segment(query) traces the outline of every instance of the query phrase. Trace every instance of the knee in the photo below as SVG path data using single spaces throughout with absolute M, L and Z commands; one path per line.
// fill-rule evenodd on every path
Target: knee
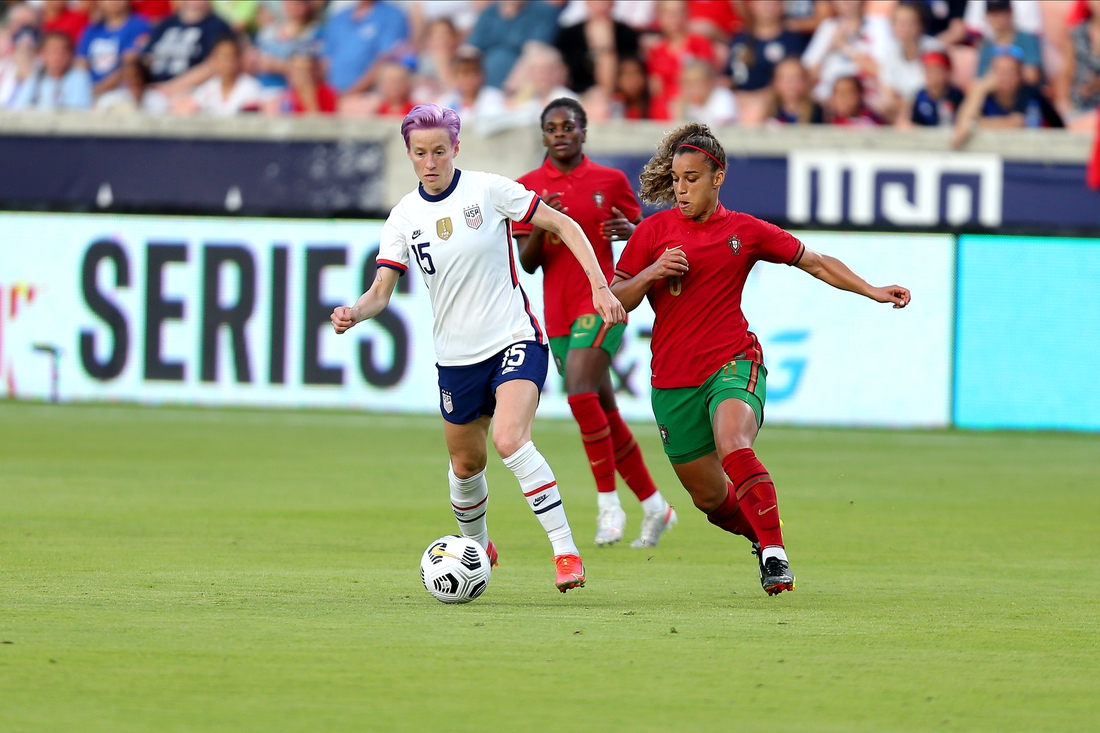
M 719 508 L 725 500 L 727 491 L 725 485 L 722 485 L 720 489 L 716 487 L 692 493 L 691 497 L 696 507 L 705 514 L 709 514 Z
M 723 458 L 738 450 L 753 447 L 753 436 L 738 432 L 726 434 L 727 435 L 716 436 L 716 445 L 718 453 Z
M 486 456 L 476 456 L 467 454 L 459 455 L 451 454 L 451 468 L 457 478 L 462 479 L 470 478 L 481 472 L 486 466 Z
M 493 435 L 493 442 L 496 450 L 502 459 L 513 455 L 531 439 L 519 431 L 501 430 L 500 431 L 494 430 Z

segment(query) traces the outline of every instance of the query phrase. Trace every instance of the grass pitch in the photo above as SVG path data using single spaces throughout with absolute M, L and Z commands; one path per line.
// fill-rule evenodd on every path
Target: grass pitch
M 560 596 L 553 587 L 549 545 L 506 469 L 492 456 L 490 527 L 502 560 L 484 597 L 467 606 L 443 606 L 419 586 L 417 559 L 430 541 L 455 529 L 445 487 L 446 456 L 438 419 L 345 414 L 0 403 L 0 729 L 14 731 L 299 731 L 664 731 L 757 730 L 790 731 L 1068 731 L 1100 728 L 1100 435 L 765 429 L 757 450 L 776 479 L 798 591 L 772 599 L 762 594 L 747 543 L 710 527 L 679 488 L 650 428 L 635 427 L 657 481 L 680 509 L 681 523 L 655 550 L 591 547 L 596 498 L 574 425 L 540 421 L 534 438 L 555 469 L 588 569 L 589 587 Z M 640 521 L 639 505 L 623 490 L 632 539 Z

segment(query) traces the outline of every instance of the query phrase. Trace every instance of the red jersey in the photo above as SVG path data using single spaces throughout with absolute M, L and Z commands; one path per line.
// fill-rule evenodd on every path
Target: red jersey
M 590 241 L 606 278 L 611 281 L 614 263 L 611 242 L 601 233 L 601 225 L 614 217 L 612 207 L 618 208 L 629 221 L 636 221 L 641 215 L 641 207 L 623 171 L 593 163 L 586 156 L 571 173 L 562 173 L 548 157 L 541 166 L 516 180 L 538 195 L 560 193 L 560 200 L 568 215 L 578 223 Z M 591 287 L 582 267 L 568 248 L 556 234 L 546 233 L 544 241 L 543 278 L 545 325 L 549 337 L 567 336 L 574 321 L 580 316 L 594 312 Z M 513 223 L 513 235 L 529 234 L 532 224 Z
M 315 88 L 318 108 L 318 112 L 322 114 L 335 114 L 338 106 L 338 93 L 326 83 L 321 82 L 317 84 Z M 286 101 L 289 111 L 295 114 L 305 114 L 305 108 L 296 89 L 290 89 L 287 96 Z
M 656 282 L 646 295 L 655 313 L 652 341 L 652 387 L 664 389 L 700 386 L 724 364 L 735 359 L 763 363 L 763 353 L 741 310 L 741 296 L 748 274 L 757 260 L 794 265 L 801 258 L 805 248 L 795 237 L 776 226 L 744 213 L 728 211 L 720 203 L 715 213 L 702 225 L 688 219 L 677 209 L 662 211 L 639 224 L 617 264 L 615 274 L 625 279 L 633 278 L 657 260 L 666 249 L 681 246 L 689 263 L 689 274 Z

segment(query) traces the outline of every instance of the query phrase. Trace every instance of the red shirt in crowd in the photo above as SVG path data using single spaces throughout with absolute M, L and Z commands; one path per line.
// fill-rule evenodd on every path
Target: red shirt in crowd
M 1087 181 L 1089 186 L 1094 189 L 1100 189 L 1100 125 L 1099 123 L 1094 144 L 1092 156 L 1087 171 Z M 1098 107 L 1098 118 L 1100 118 L 1100 106 Z
M 62 12 L 52 19 L 44 21 L 42 27 L 43 33 L 62 33 L 68 36 L 72 41 L 74 48 L 78 45 L 80 37 L 89 22 L 89 16 L 86 12 L 71 9 L 66 7 Z
M 666 120 L 671 118 L 670 103 L 679 96 L 679 79 L 683 66 L 695 59 L 703 60 L 711 64 L 715 63 L 714 51 L 710 41 L 703 36 L 696 34 L 687 34 L 682 48 L 676 49 L 665 39 L 652 48 L 647 63 L 647 72 L 652 77 L 657 77 L 661 82 L 661 93 L 653 98 L 651 110 L 653 119 Z
M 641 217 L 641 207 L 623 171 L 593 163 L 585 156 L 577 167 L 569 173 L 562 173 L 549 158 L 538 168 L 520 177 L 517 181 L 539 195 L 560 193 L 562 206 L 581 227 L 590 241 L 606 278 L 611 281 L 614 262 L 611 242 L 601 233 L 601 224 L 615 217 L 611 210 L 615 206 L 632 222 Z M 545 321 L 548 337 L 568 336 L 573 322 L 580 316 L 594 312 L 591 287 L 582 267 L 568 248 L 557 235 L 547 232 L 544 239 L 543 281 Z M 513 234 L 528 234 L 532 228 L 531 224 L 513 223 Z
M 131 0 L 131 8 L 133 13 L 142 16 L 152 24 L 155 24 L 173 13 L 172 6 L 170 0 Z
M 706 21 L 712 24 L 721 32 L 730 38 L 743 29 L 744 23 L 734 7 L 734 3 L 723 0 L 687 0 L 687 14 L 689 21 Z
M 323 83 L 315 86 L 319 112 L 325 114 L 333 114 L 337 111 L 338 93 L 328 84 Z M 296 89 L 288 90 L 287 102 L 290 112 L 294 114 L 304 114 L 306 110 Z
M 805 246 L 788 232 L 745 213 L 728 211 L 720 203 L 715 213 L 702 224 L 685 217 L 678 209 L 666 210 L 648 218 L 637 227 L 617 264 L 615 274 L 625 279 L 633 278 L 660 258 L 666 249 L 681 246 L 691 268 L 686 275 L 656 282 L 646 295 L 655 313 L 652 341 L 652 386 L 667 389 L 699 386 L 730 360 L 748 360 L 763 364 L 763 355 L 758 339 L 750 330 L 741 309 L 742 292 L 750 270 L 757 261 L 796 264 L 802 256 Z
M 399 117 L 403 118 L 414 108 L 415 104 L 410 101 L 406 101 L 399 104 L 393 104 L 387 100 L 383 100 L 376 112 L 377 115 Z

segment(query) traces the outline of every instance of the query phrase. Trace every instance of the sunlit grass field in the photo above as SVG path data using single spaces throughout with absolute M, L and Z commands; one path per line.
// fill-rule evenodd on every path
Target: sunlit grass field
M 765 731 L 1080 731 L 1100 729 L 1100 435 L 868 431 L 766 427 L 756 448 L 777 482 L 797 591 L 770 599 L 761 592 L 747 542 L 711 527 L 676 482 L 650 426 L 634 426 L 654 474 L 682 521 L 654 550 L 592 547 L 596 499 L 576 428 L 571 422 L 537 422 L 535 440 L 554 468 L 588 569 L 588 587 L 561 596 L 554 588 L 549 544 L 507 470 L 492 455 L 490 529 L 502 559 L 484 596 L 468 606 L 444 606 L 423 591 L 416 567 L 429 541 L 456 530 L 445 487 L 446 456 L 439 419 L 322 412 L 0 404 L 0 730 L 9 731 Z M 624 487 L 629 539 L 637 534 L 641 511 Z

